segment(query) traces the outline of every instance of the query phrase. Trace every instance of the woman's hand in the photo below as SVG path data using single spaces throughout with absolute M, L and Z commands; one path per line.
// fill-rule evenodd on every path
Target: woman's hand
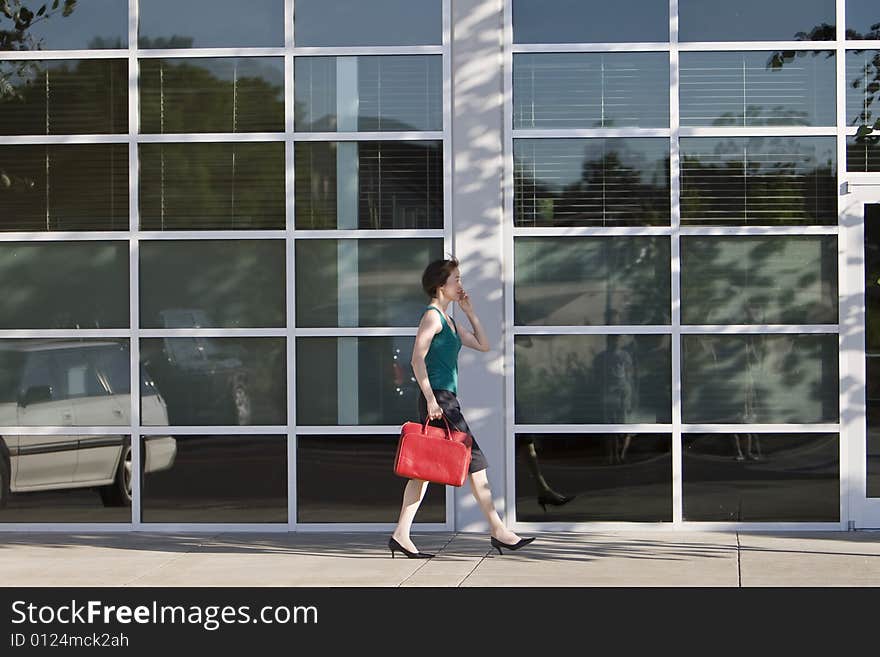
M 431 398 L 433 399 L 427 401 L 427 409 L 428 419 L 431 420 L 440 419 L 443 414 L 442 410 L 435 398 Z
M 473 310 L 473 306 L 470 298 L 468 294 L 463 290 L 458 300 L 458 305 L 465 314 L 470 314 Z

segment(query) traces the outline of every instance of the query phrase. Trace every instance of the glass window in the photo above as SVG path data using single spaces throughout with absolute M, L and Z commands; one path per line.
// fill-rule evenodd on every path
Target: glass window
M 745 41 L 802 40 L 835 40 L 835 0 L 777 0 L 770 2 L 759 0 L 679 0 L 679 41 Z
M 232 132 L 284 132 L 284 63 L 282 58 L 258 58 L 143 59 L 139 61 L 140 75 L 141 133 Z
M 425 228 L 439 229 L 443 227 L 443 187 L 444 183 L 442 141 L 368 141 L 364 142 L 299 142 L 295 144 L 295 212 L 297 229 L 402 229 Z
M 128 184 L 129 172 L 127 144 L 60 144 L 56 145 L 0 145 L 0 205 L 3 209 L 2 231 L 26 231 L 129 230 Z
M 363 523 L 367 522 L 392 523 L 397 521 L 405 480 L 389 475 L 391 465 L 394 461 L 399 436 L 355 436 L 333 434 L 327 436 L 303 435 L 297 436 L 297 523 L 325 523 L 338 522 Z M 416 517 L 416 523 L 444 523 L 446 518 L 445 499 L 445 486 L 429 486 Z
M 681 241 L 682 265 L 682 323 L 688 324 L 836 324 L 838 320 L 838 257 L 836 236 L 758 236 L 712 237 L 682 236 Z
M 838 421 L 838 335 L 759 334 L 755 335 L 682 335 L 682 416 L 685 423 L 818 423 Z
M 863 39 L 880 40 L 880 11 L 875 0 L 846 0 L 846 39 Z
M 420 391 L 410 365 L 414 336 L 397 336 L 393 337 L 317 337 L 298 338 L 296 342 L 297 384 L 297 425 L 398 425 L 417 416 Z
M 141 398 L 142 425 L 286 425 L 286 340 L 282 338 L 232 338 L 170 337 L 141 339 L 141 365 L 144 372 L 154 383 L 167 407 L 167 418 L 151 417 L 146 398 Z
M 182 3 L 177 0 L 139 0 L 138 31 L 138 47 L 143 48 L 195 48 L 244 47 L 284 47 L 284 0 L 249 0 L 245 8 L 235 0 L 188 0 Z
M 880 203 L 864 204 L 864 271 L 866 352 L 865 356 L 866 378 L 865 400 L 866 404 L 866 488 L 868 497 L 876 498 L 880 497 Z
M 750 433 L 730 434 L 692 434 L 683 436 L 683 519 L 687 521 L 772 522 L 838 522 L 840 513 L 839 442 L 837 434 L 801 434 L 797 435 Z
M 680 106 L 682 126 L 752 126 L 775 125 L 832 126 L 836 123 L 835 86 L 835 60 L 833 51 L 799 51 L 777 52 L 750 51 L 746 52 L 685 52 L 680 54 Z
M 880 89 L 880 50 L 846 51 L 846 117 L 847 125 L 855 126 L 864 125 L 873 126 L 880 118 L 880 114 L 877 110 L 878 96 Z
M 129 324 L 129 247 L 128 242 L 82 241 L 75 242 L 0 242 L 0 277 L 7 292 L 0 296 L 0 327 L 7 329 L 127 328 Z
M 521 335 L 514 338 L 516 423 L 608 424 L 667 423 L 671 421 L 671 363 L 669 335 Z
M 315 57 L 296 57 L 295 62 L 295 94 L 296 98 L 295 129 L 299 131 L 422 131 L 443 129 L 442 83 L 442 55 L 394 55 L 388 56 Z
M 669 3 L 655 0 L 620 0 L 612 4 L 591 2 L 587 3 L 580 0 L 513 0 L 513 26 L 515 43 L 642 42 L 665 42 L 669 40 Z
M 116 134 L 128 132 L 128 62 L 124 59 L 101 59 L 77 60 L 0 60 L 0 135 L 12 135 Z
M 516 515 L 519 522 L 581 522 L 604 521 L 672 522 L 672 457 L 670 435 L 660 434 L 605 433 L 597 434 L 516 434 Z
M 808 224 L 837 225 L 836 139 L 832 137 L 767 137 L 707 138 L 681 138 L 681 215 L 683 224 L 726 224 L 739 225 Z
M 670 320 L 670 243 L 668 237 L 548 237 L 526 238 L 521 237 L 514 240 L 515 273 L 514 292 L 514 322 L 519 325 L 613 325 L 668 324 Z
M 145 230 L 219 230 L 283 229 L 285 225 L 285 165 L 284 144 L 280 142 L 260 143 L 161 143 L 139 144 L 140 164 L 140 204 L 141 226 Z
M 142 520 L 146 522 L 212 523 L 287 523 L 287 438 L 283 435 L 178 435 L 174 436 L 141 436 L 143 460 L 143 482 L 141 498 Z
M 880 171 L 880 134 L 875 134 L 862 137 L 847 137 L 846 151 L 847 159 L 847 170 L 851 172 L 876 172 Z
M 285 245 L 283 241 L 241 240 L 170 241 L 162 240 L 140 242 L 140 321 L 143 328 L 268 328 L 285 326 Z
M 381 46 L 404 45 L 438 45 L 442 43 L 442 0 L 364 0 L 296 0 L 294 21 L 296 46 Z
M 296 309 L 297 327 L 417 326 L 427 302 L 421 284 L 421 275 L 428 263 L 443 257 L 443 239 L 411 239 L 319 240 L 297 240 L 295 250 L 296 274 Z
M 593 138 L 587 139 L 514 139 L 514 222 L 517 227 L 540 226 L 624 226 L 669 225 L 670 218 L 669 140 L 664 138 Z
M 122 49 L 128 46 L 128 3 L 120 0 L 56 0 L 50 3 L 46 0 L 44 12 L 40 14 L 40 2 L 21 4 L 29 13 L 22 12 L 17 23 L 23 29 L 7 29 L 13 27 L 13 21 L 6 16 L 0 17 L 0 50 L 33 51 L 37 50 L 110 49 Z M 16 3 L 10 9 L 14 10 Z
M 665 128 L 669 126 L 669 56 L 665 53 L 543 53 L 539 54 L 515 54 L 513 59 L 514 73 L 513 127 L 554 129 L 567 128 L 619 127 Z

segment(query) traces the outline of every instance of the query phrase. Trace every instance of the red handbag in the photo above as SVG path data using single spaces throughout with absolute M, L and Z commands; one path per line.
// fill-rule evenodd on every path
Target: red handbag
M 394 464 L 394 471 L 398 476 L 454 486 L 461 486 L 466 478 L 471 459 L 471 437 L 467 433 L 451 429 L 449 424 L 444 416 L 445 428 L 429 426 L 427 419 L 424 425 L 414 422 L 405 422 L 402 427 Z

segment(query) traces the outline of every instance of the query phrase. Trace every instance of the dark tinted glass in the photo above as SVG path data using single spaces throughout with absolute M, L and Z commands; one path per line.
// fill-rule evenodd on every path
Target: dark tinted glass
M 141 500 L 142 522 L 219 523 L 287 523 L 287 437 L 282 435 L 179 435 L 175 436 L 145 436 L 141 438 L 144 460 Z
M 0 80 L 3 84 L 0 94 L 0 135 L 47 135 L 128 133 L 128 62 L 124 59 L 92 59 L 88 60 L 14 60 L 0 61 Z
M 839 382 L 838 377 L 838 335 L 774 335 L 682 335 L 682 416 L 685 423 L 814 423 L 838 421 Z
M 0 50 L 49 50 L 126 48 L 128 43 L 128 3 L 123 0 L 58 0 L 50 2 L 19 2 L 3 4 L 13 11 L 20 7 L 28 9 L 31 16 L 20 14 L 18 24 L 24 29 L 16 29 L 13 20 L 4 15 L 0 17 Z M 38 13 L 45 3 L 45 13 Z
M 514 220 L 516 226 L 623 226 L 668 225 L 670 220 L 669 140 L 661 138 L 610 138 L 606 139 L 518 139 L 514 141 Z
M 746 433 L 731 434 L 696 434 L 683 436 L 683 520 L 690 521 L 774 522 L 838 522 L 840 513 L 839 442 L 837 434 L 801 434 L 797 435 Z
M 880 11 L 875 0 L 846 0 L 846 39 L 865 39 L 880 40 Z
M 670 435 L 658 434 L 517 434 L 516 440 L 516 516 L 519 522 L 580 522 L 603 521 L 668 522 L 672 519 L 672 460 Z
M 414 336 L 397 336 L 393 337 L 361 337 L 297 338 L 296 366 L 297 425 L 398 425 L 417 416 L 419 391 L 410 363 Z
M 140 164 L 140 201 L 141 225 L 144 230 L 212 230 L 280 229 L 285 228 L 285 174 L 284 143 L 181 143 L 139 144 Z
M 141 133 L 233 132 L 284 132 L 284 64 L 282 58 L 231 58 L 155 59 L 140 59 Z
M 661 128 L 669 126 L 669 56 L 665 53 L 541 53 L 541 54 L 514 54 L 514 74 L 513 127 L 554 129 L 567 128 L 619 127 Z
M 2 231 L 28 231 L 129 230 L 128 177 L 128 144 L 64 144 L 60 145 L 0 145 L 0 206 L 3 210 Z
M 873 126 L 876 121 L 880 120 L 880 113 L 877 108 L 880 101 L 878 94 L 880 90 L 880 50 L 846 51 L 846 124 L 854 126 L 865 125 Z
M 864 211 L 865 310 L 866 314 L 866 402 L 867 422 L 866 455 L 867 497 L 880 497 L 880 282 L 880 213 L 880 204 L 865 204 Z
M 836 123 L 835 86 L 835 60 L 833 51 L 753 52 L 720 52 L 680 53 L 680 113 L 682 126 L 752 126 L 775 125 L 832 126 Z
M 515 323 L 522 325 L 613 325 L 668 324 L 670 320 L 670 245 L 668 237 L 606 237 L 524 238 L 515 238 L 514 247 L 515 258 L 514 307 Z
M 438 45 L 442 43 L 442 0 L 364 0 L 296 0 L 294 21 L 296 46 L 374 46 L 397 45 Z
M 93 328 L 121 328 L 129 326 L 129 266 L 129 246 L 127 242 L 90 241 L 86 242 L 0 242 L 0 279 L 8 292 L 0 296 L 0 327 L 7 329 L 47 328 L 52 329 Z
M 875 134 L 862 137 L 847 136 L 846 152 L 847 156 L 847 170 L 851 172 L 876 172 L 880 171 L 880 134 Z
M 837 209 L 836 150 L 834 137 L 755 137 L 751 138 L 681 138 L 681 217 L 684 224 L 731 224 L 735 225 L 810 224 L 836 225 L 838 220 Z
M 371 141 L 367 142 L 300 142 L 295 144 L 296 171 L 295 194 L 296 228 L 301 229 L 402 229 L 443 227 L 443 159 L 442 142 L 404 141 Z
M 666 423 L 671 421 L 671 380 L 670 335 L 567 335 L 545 336 L 532 335 L 515 337 L 515 379 L 516 423 L 573 423 L 594 424 Z
M 391 475 L 398 441 L 398 436 L 324 436 L 302 435 L 297 437 L 297 523 L 323 523 L 340 522 L 363 523 L 369 522 L 392 523 L 397 521 L 406 480 Z M 445 486 L 429 485 L 415 519 L 416 523 L 445 523 Z
M 759 0 L 679 0 L 679 40 L 684 41 L 760 41 L 804 39 L 811 40 L 835 40 L 835 0 L 777 0 L 770 2 Z
M 513 0 L 513 17 L 514 43 L 521 43 L 636 42 L 664 42 L 669 40 L 669 20 L 668 3 L 655 0 L 621 0 L 613 4 L 590 2 L 579 0 Z
M 286 423 L 286 351 L 284 338 L 222 338 L 180 337 L 176 338 L 154 338 L 141 340 L 141 363 L 143 371 L 152 379 L 167 405 L 168 425 L 281 425 Z M 142 424 L 151 426 L 163 423 L 143 417 Z M 146 416 L 145 403 L 142 399 L 142 414 Z
M 245 327 L 260 328 L 281 327 L 285 326 L 285 246 L 283 241 L 230 240 L 168 241 L 140 242 L 140 321 L 143 328 L 241 328 Z
M 709 237 L 687 236 L 681 237 L 682 270 L 682 322 L 688 324 L 837 324 L 838 266 L 837 240 L 835 236 L 792 236 L 762 236 Z
M 296 297 L 296 318 L 299 327 L 416 326 L 427 302 L 421 286 L 421 274 L 429 262 L 443 257 L 443 239 L 413 239 L 319 240 L 297 240 L 295 253 L 297 290 Z
M 295 92 L 296 102 L 295 125 L 297 131 L 390 131 L 443 130 L 442 89 L 442 55 L 395 55 L 391 56 L 330 57 L 299 57 L 295 59 Z
M 244 11 L 242 5 L 235 0 L 187 0 L 181 3 L 177 0 L 139 0 L 138 31 L 138 44 L 140 48 L 278 47 L 284 46 L 284 0 L 249 0 Z

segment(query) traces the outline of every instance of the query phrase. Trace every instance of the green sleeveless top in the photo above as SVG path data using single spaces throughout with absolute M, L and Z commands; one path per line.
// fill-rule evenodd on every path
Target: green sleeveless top
M 431 388 L 447 390 L 457 394 L 457 358 L 462 345 L 458 332 L 453 332 L 439 308 L 432 306 L 425 307 L 434 310 L 440 314 L 443 327 L 441 331 L 434 336 L 425 358 L 425 362 Z

